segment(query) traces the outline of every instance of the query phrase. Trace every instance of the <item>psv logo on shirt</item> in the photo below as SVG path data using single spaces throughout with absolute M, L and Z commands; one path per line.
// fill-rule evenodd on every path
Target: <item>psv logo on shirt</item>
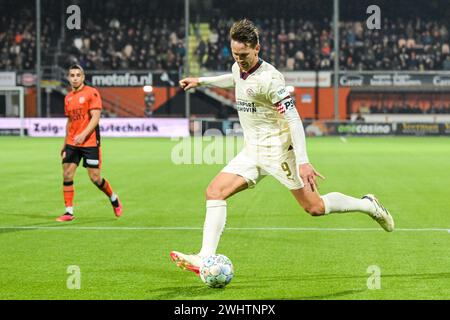
M 79 98 L 79 103 L 82 104 L 85 102 L 85 96 L 84 98 L 83 96 Z
M 246 94 L 250 97 L 254 97 L 256 96 L 256 92 L 251 88 L 249 88 L 246 90 Z

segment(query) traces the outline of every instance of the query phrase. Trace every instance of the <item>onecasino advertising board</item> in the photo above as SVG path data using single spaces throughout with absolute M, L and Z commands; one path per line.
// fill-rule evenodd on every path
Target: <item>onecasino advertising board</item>
M 305 131 L 308 136 L 340 135 L 363 136 L 411 135 L 417 136 L 438 135 L 445 135 L 450 136 L 450 123 L 373 123 L 339 122 L 314 121 L 314 122 L 305 123 Z

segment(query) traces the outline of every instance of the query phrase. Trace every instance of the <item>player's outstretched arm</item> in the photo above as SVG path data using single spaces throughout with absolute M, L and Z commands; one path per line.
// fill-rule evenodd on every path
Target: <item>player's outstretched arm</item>
M 199 78 L 188 77 L 179 81 L 179 84 L 182 89 L 184 89 L 184 91 L 188 91 L 189 89 L 197 87 L 200 85 L 199 80 Z
M 235 84 L 234 82 L 232 73 L 226 74 L 217 76 L 207 77 L 193 78 L 191 77 L 185 78 L 179 81 L 180 87 L 186 91 L 192 88 L 200 86 L 210 86 L 222 88 L 233 88 Z
M 212 86 L 222 88 L 233 88 L 235 85 L 232 72 L 228 74 L 220 75 L 219 76 L 205 77 L 200 77 L 199 80 L 200 85 L 205 86 Z

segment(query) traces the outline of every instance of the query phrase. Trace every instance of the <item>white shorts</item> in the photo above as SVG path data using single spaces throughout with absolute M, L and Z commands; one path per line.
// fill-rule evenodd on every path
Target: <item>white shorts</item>
M 253 188 L 265 175 L 271 175 L 290 190 L 295 190 L 305 187 L 299 175 L 295 160 L 295 155 L 293 149 L 276 155 L 272 155 L 269 157 L 258 156 L 250 154 L 245 148 L 223 168 L 221 172 L 236 174 L 243 177 L 247 182 L 249 188 Z

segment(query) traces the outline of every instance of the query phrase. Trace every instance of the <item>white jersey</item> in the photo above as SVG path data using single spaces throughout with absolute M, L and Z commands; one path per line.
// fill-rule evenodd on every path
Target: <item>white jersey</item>
M 291 144 L 291 137 L 288 123 L 283 114 L 277 109 L 276 104 L 289 97 L 289 93 L 285 90 L 285 83 L 283 75 L 270 64 L 264 61 L 259 60 L 258 64 L 247 73 L 241 73 L 240 68 L 236 62 L 232 67 L 232 73 L 235 86 L 236 107 L 244 135 L 245 144 L 250 150 L 255 149 L 261 154 L 268 148 L 267 153 L 273 152 L 276 150 L 287 151 Z
M 302 124 L 294 103 L 286 89 L 283 75 L 270 64 L 260 59 L 257 64 L 248 72 L 241 72 L 237 62 L 232 65 L 232 73 L 214 77 L 199 77 L 199 84 L 215 86 L 225 88 L 235 86 L 236 106 L 244 135 L 245 149 L 251 154 L 269 158 L 286 153 L 292 146 L 295 152 L 296 164 L 309 163 L 306 151 L 305 137 Z

